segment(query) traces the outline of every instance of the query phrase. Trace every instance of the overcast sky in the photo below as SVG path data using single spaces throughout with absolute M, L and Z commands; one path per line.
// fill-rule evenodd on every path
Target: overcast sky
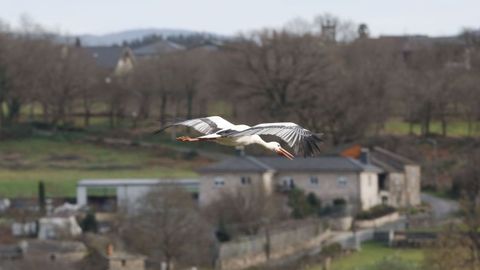
M 204 31 L 230 35 L 239 32 L 268 27 L 280 27 L 290 20 L 299 17 L 311 20 L 316 15 L 328 12 L 337 16 L 358 23 L 364 22 L 368 24 L 372 34 L 408 34 L 449 35 L 458 33 L 463 26 L 480 28 L 480 0 L 328 0 L 191 0 L 83 0 L 79 1 L 69 0 L 0 0 L 0 19 L 11 25 L 17 25 L 21 15 L 27 14 L 35 21 L 49 28 L 66 33 L 75 34 L 82 34 L 86 33 L 99 34 L 137 28 L 171 28 Z

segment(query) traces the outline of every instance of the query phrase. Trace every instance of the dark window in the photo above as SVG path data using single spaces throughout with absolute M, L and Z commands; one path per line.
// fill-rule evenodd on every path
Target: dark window
M 251 178 L 248 176 L 242 176 L 241 179 L 241 183 L 244 185 L 251 184 Z
M 121 263 L 122 267 L 125 267 L 127 263 L 126 260 L 122 259 L 124 260 L 121 260 Z
M 224 179 L 221 177 L 216 177 L 214 180 L 214 185 L 218 187 L 224 186 L 225 182 L 224 184 Z
M 282 181 L 282 185 L 284 190 L 290 190 L 295 188 L 295 186 L 294 179 L 291 177 L 284 177 Z
M 342 187 L 346 187 L 348 182 L 347 183 L 347 178 L 343 176 L 339 176 L 337 179 L 337 186 Z
M 387 175 L 386 173 L 382 173 L 378 175 L 378 184 L 379 190 L 387 190 Z
M 314 185 L 318 185 L 319 184 L 318 177 L 314 176 L 311 176 L 310 179 L 310 184 Z

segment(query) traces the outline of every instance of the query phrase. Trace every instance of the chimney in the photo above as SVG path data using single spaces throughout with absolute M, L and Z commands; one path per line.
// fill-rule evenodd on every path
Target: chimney
M 371 163 L 370 159 L 370 155 L 369 150 L 368 148 L 361 148 L 361 151 L 359 159 L 363 164 L 369 164 Z
M 114 249 L 113 244 L 109 243 L 106 248 L 106 255 L 110 257 L 111 256 L 113 255 Z

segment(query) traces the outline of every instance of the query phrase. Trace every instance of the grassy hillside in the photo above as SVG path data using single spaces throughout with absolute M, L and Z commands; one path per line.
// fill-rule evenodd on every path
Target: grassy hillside
M 81 140 L 67 140 L 47 138 L 33 138 L 29 139 L 1 141 L 0 146 L 0 196 L 12 197 L 21 196 L 25 197 L 36 196 L 38 181 L 43 180 L 46 184 L 46 188 L 48 196 L 74 196 L 76 183 L 79 179 L 88 178 L 149 178 L 170 177 L 174 178 L 195 176 L 195 169 L 209 162 L 208 160 L 197 157 L 190 160 L 183 159 L 182 155 L 170 149 L 148 149 L 137 147 L 114 147 L 85 142 Z
M 332 262 L 332 270 L 345 270 L 368 269 L 368 267 L 378 262 L 387 257 L 395 256 L 400 259 L 419 265 L 422 263 L 424 257 L 423 250 L 419 249 L 401 249 L 389 248 L 379 243 L 373 242 L 367 242 L 362 245 L 362 251 L 337 259 Z M 321 266 L 315 266 L 317 267 L 310 268 L 307 270 L 321 270 Z

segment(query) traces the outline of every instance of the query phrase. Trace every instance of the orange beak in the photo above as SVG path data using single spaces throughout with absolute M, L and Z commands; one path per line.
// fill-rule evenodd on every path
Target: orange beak
M 283 156 L 291 160 L 295 159 L 294 158 L 294 155 L 293 155 L 283 148 L 281 146 L 277 151 L 277 153 L 278 155 Z

